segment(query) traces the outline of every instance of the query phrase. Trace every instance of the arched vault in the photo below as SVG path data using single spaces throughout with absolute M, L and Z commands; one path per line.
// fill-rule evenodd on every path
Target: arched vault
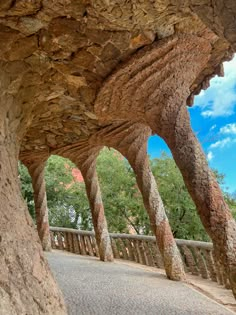
M 41 0 L 6 0 L 0 4 L 0 184 L 0 237 L 1 251 L 0 286 L 1 308 L 8 314 L 38 314 L 65 313 L 62 299 L 43 257 L 39 241 L 21 198 L 17 180 L 17 158 L 29 166 L 36 162 L 41 165 L 52 153 L 72 158 L 83 170 L 86 175 L 95 176 L 90 167 L 95 161 L 98 148 L 107 145 L 115 148 L 128 158 L 136 174 L 138 183 L 156 235 L 160 247 L 168 247 L 175 253 L 171 230 L 162 238 L 166 231 L 166 220 L 164 212 L 159 212 L 160 206 L 153 184 L 146 158 L 146 145 L 147 135 L 158 134 L 166 141 L 183 176 L 203 223 L 215 246 L 215 253 L 229 277 L 232 289 L 236 296 L 236 225 L 224 200 L 217 184 L 209 169 L 201 148 L 190 127 L 186 105 L 192 106 L 194 95 L 207 88 L 210 80 L 215 74 L 223 75 L 222 61 L 231 59 L 236 47 L 236 8 L 234 0 L 221 1 L 167 0 L 140 1 L 132 0 L 55 0 L 51 1 Z M 181 267 L 174 264 L 172 260 L 167 260 L 166 269 L 182 272 Z M 93 188 L 88 177 L 87 191 L 93 203 L 97 200 L 91 192 Z

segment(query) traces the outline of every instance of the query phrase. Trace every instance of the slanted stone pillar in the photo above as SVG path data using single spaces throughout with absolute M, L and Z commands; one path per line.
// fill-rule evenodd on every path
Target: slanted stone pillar
M 34 194 L 34 198 L 35 210 L 37 229 L 42 246 L 44 251 L 50 251 L 51 249 L 50 230 L 48 218 L 47 198 L 46 191 L 46 187 L 44 174 L 46 161 L 35 160 L 30 162 L 25 163 L 28 169 L 30 175 L 32 179 L 32 183 Z
M 96 239 L 99 251 L 100 260 L 105 261 L 113 261 L 113 254 L 105 215 L 99 183 L 96 171 L 96 159 L 98 151 L 91 150 L 86 153 L 80 156 L 76 159 L 72 159 L 80 170 L 83 176 L 86 188 L 87 195 L 89 200 L 92 217 L 95 234 Z
M 173 100 L 162 111 L 162 115 L 159 115 L 159 119 L 155 120 L 155 116 L 150 116 L 150 122 L 154 131 L 165 140 L 172 152 L 174 158 L 183 176 L 186 185 L 191 196 L 195 203 L 202 222 L 207 232 L 213 241 L 216 257 L 224 266 L 225 270 L 229 277 L 230 282 L 235 298 L 236 296 L 236 223 L 232 216 L 228 206 L 224 200 L 221 190 L 212 172 L 209 168 L 205 155 L 198 141 L 191 128 L 190 124 L 189 115 L 186 107 L 184 103 L 177 107 Z
M 47 262 L 44 257 L 41 245 L 32 220 L 21 194 L 18 176 L 18 159 L 21 141 L 27 125 L 30 121 L 32 108 L 35 104 L 33 103 L 35 99 L 32 95 L 38 91 L 38 86 L 35 90 L 31 88 L 29 93 L 23 88 L 24 76 L 26 72 L 26 82 L 30 81 L 27 71 L 30 68 L 22 62 L 14 63 L 0 62 L 0 105 L 1 109 L 0 122 L 0 267 L 0 314 L 67 314 L 66 309 L 64 305 L 63 298 L 51 273 Z M 32 102 L 27 99 L 27 97 L 32 97 Z M 21 93 L 17 90 L 21 88 Z
M 150 128 L 142 124 L 135 124 L 126 129 L 117 137 L 118 141 L 110 140 L 117 143 L 112 146 L 122 153 L 128 160 L 134 171 L 137 181 L 137 183 L 142 195 L 144 204 L 150 219 L 151 228 L 156 238 L 157 244 L 161 253 L 167 277 L 172 280 L 181 280 L 185 279 L 185 274 L 182 260 L 179 251 L 172 233 L 171 229 L 164 207 L 162 200 L 159 194 L 156 182 L 151 170 L 147 153 L 147 140 L 151 133 Z

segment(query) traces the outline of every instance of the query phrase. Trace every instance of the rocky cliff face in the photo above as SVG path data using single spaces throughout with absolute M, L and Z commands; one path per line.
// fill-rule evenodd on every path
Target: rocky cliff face
M 100 148 L 104 145 L 114 146 L 133 160 L 128 151 L 129 147 L 145 128 L 162 136 L 174 151 L 178 142 L 170 131 L 174 130 L 186 140 L 190 139 L 193 146 L 194 141 L 176 121 L 188 124 L 188 119 L 182 112 L 183 104 L 191 105 L 195 94 L 208 87 L 210 78 L 216 74 L 223 75 L 222 62 L 231 58 L 236 45 L 235 28 L 236 6 L 233 0 L 221 1 L 161 0 L 155 1 L 87 0 L 44 0 L 7 0 L 0 3 L 0 93 L 1 101 L 0 132 L 1 220 L 0 242 L 2 246 L 2 261 L 0 290 L 2 314 L 53 314 L 63 314 L 65 310 L 55 284 L 42 257 L 39 244 L 26 210 L 21 199 L 17 183 L 17 162 L 18 156 L 25 164 L 37 160 L 45 160 L 51 154 L 59 154 L 77 161 L 79 165 L 91 155 L 95 157 Z M 231 266 L 231 285 L 235 286 L 235 254 L 229 253 L 229 248 L 235 248 L 235 240 L 225 241 L 234 228 L 230 215 L 226 209 L 226 215 L 219 219 L 224 237 L 216 236 L 215 241 L 224 252 L 222 263 Z M 214 239 L 211 217 L 205 214 L 211 211 L 217 218 L 222 198 L 204 203 L 196 193 L 199 188 L 190 185 L 189 189 L 198 207 L 204 209 L 203 224 Z M 221 194 L 216 186 L 210 187 L 211 176 L 205 164 L 203 178 L 190 178 L 184 166 L 179 164 L 188 182 L 200 183 L 208 192 L 205 201 Z M 196 162 L 192 167 L 201 170 L 202 164 L 196 156 L 188 156 Z M 145 196 L 144 184 L 141 173 L 139 182 Z M 133 154 L 138 156 L 139 139 Z M 186 150 L 193 153 L 191 145 Z M 177 160 L 181 152 L 175 154 Z M 172 112 L 175 120 L 169 117 Z M 132 135 L 129 139 L 129 130 Z

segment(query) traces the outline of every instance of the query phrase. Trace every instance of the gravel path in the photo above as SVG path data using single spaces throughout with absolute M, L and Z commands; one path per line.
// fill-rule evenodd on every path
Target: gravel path
M 167 280 L 163 275 L 131 265 L 122 264 L 118 262 L 112 263 L 103 263 L 91 257 L 66 254 L 62 252 L 47 253 L 47 257 L 56 278 L 64 294 L 70 315 L 143 315 L 147 314 L 158 315 L 230 315 L 235 314 L 182 283 Z

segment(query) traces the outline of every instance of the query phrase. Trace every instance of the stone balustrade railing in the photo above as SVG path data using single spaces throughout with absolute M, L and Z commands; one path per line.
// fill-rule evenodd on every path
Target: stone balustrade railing
M 228 289 L 230 289 L 229 281 L 221 265 L 214 259 L 213 252 L 213 247 L 212 243 L 188 240 L 176 239 L 177 244 L 180 251 L 186 272 L 207 279 L 211 280 L 225 286 Z M 156 243 L 155 237 L 151 236 L 109 233 L 111 240 L 114 257 L 117 259 L 122 259 L 132 261 L 152 267 L 163 268 L 163 264 L 161 256 Z M 76 254 L 94 256 L 98 257 L 99 255 L 94 232 L 90 231 L 85 231 L 73 229 L 57 227 L 50 227 L 52 248 L 61 250 L 65 250 Z

